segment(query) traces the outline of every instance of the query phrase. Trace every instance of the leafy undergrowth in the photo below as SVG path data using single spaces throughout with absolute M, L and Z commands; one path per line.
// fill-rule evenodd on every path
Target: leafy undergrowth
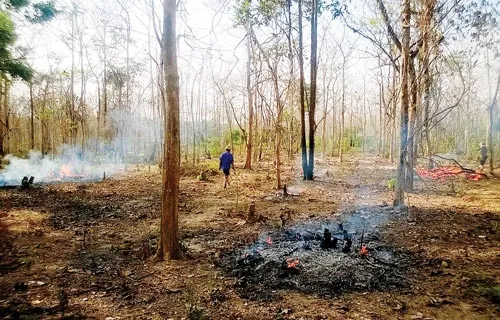
M 93 183 L 64 183 L 23 190 L 18 188 L 0 189 L 0 314 L 7 319 L 106 319 L 348 319 L 494 319 L 500 316 L 498 304 L 500 280 L 498 271 L 500 230 L 499 183 L 494 178 L 481 181 L 454 181 L 451 187 L 445 183 L 421 186 L 410 198 L 410 210 L 396 213 L 373 234 L 366 233 L 365 243 L 372 256 L 366 259 L 358 256 L 360 228 L 353 228 L 354 250 L 348 254 L 341 253 L 340 245 L 332 255 L 320 250 L 320 241 L 310 243 L 325 263 L 319 269 L 316 261 L 304 251 L 298 266 L 300 281 L 292 282 L 297 275 L 289 274 L 284 278 L 288 285 L 257 283 L 261 299 L 251 299 L 256 283 L 252 284 L 247 275 L 231 274 L 219 266 L 228 252 L 263 244 L 269 235 L 275 240 L 273 250 L 294 243 L 280 236 L 297 226 L 311 226 L 315 221 L 342 220 L 341 214 L 354 215 L 362 211 L 370 217 L 370 208 L 384 211 L 392 196 L 386 183 L 394 174 L 394 167 L 376 157 L 341 163 L 320 161 L 315 166 L 316 181 L 302 181 L 298 173 L 299 167 L 284 167 L 284 180 L 287 184 L 289 197 L 273 189 L 272 164 L 264 164 L 250 172 L 238 169 L 229 188 L 223 189 L 223 178 L 217 167 L 216 160 L 183 170 L 180 204 L 180 234 L 188 259 L 184 261 L 153 263 L 150 259 L 157 245 L 161 194 L 160 171 L 147 168 L 114 179 Z M 381 288 L 354 283 L 337 292 L 329 272 L 336 270 L 350 276 L 359 275 L 367 279 L 377 274 L 381 280 L 384 276 L 379 268 L 395 270 L 400 283 Z M 251 265 L 250 275 L 281 274 L 288 268 L 287 258 L 300 258 L 269 251 L 271 258 L 276 253 L 282 264 Z M 325 295 L 316 290 L 299 290 L 315 281 L 305 271 L 329 280 L 334 294 Z M 376 253 L 382 248 L 406 255 L 404 259 L 391 261 L 390 269 Z M 256 223 L 245 222 L 247 211 L 251 202 L 255 204 Z M 195 179 L 202 170 L 208 172 L 206 182 Z M 377 223 L 363 223 L 362 230 Z M 349 269 L 349 261 L 357 266 Z M 358 286 L 354 293 L 348 289 Z M 341 262 L 348 262 L 343 269 Z

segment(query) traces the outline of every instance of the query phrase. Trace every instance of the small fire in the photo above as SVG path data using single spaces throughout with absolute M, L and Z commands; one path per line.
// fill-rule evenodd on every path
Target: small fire
M 266 242 L 268 245 L 272 245 L 272 240 L 270 236 L 269 236 L 266 241 Z
M 297 266 L 299 263 L 299 259 L 297 258 L 291 259 L 293 258 L 289 258 L 286 260 L 287 264 L 287 268 L 297 268 Z
M 483 177 L 484 179 L 484 175 L 483 175 L 480 173 L 472 173 L 468 175 L 467 174 L 467 178 L 473 181 L 478 181 L 482 179 Z
M 368 250 L 366 246 L 364 245 L 363 245 L 360 250 L 360 255 L 363 256 L 367 256 L 368 254 Z
M 60 173 L 62 177 L 66 177 L 74 175 L 73 174 L 73 169 L 71 165 L 65 164 L 66 165 L 61 165 L 60 169 Z

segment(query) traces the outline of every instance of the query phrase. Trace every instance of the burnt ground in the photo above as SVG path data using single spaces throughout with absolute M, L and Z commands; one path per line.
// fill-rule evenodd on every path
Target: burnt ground
M 409 196 L 409 210 L 394 211 L 389 206 L 392 196 L 387 183 L 394 174 L 394 166 L 375 157 L 341 163 L 334 161 L 317 161 L 315 181 L 301 181 L 297 166 L 283 168 L 289 196 L 273 189 L 273 169 L 265 164 L 251 171 L 238 170 L 229 188 L 223 190 L 221 174 L 210 175 L 208 182 L 196 181 L 199 168 L 185 168 L 181 183 L 180 224 L 182 243 L 188 255 L 188 260 L 156 263 L 150 261 L 158 237 L 161 185 L 160 174 L 147 168 L 133 168 L 128 175 L 94 183 L 64 183 L 23 190 L 18 188 L 0 189 L 0 319 L 335 319 L 498 319 L 500 315 L 500 181 L 493 178 L 476 182 L 458 178 L 452 180 L 416 182 L 417 191 Z M 339 239 L 337 248 L 323 249 L 321 238 L 326 227 Z M 257 222 L 246 222 L 246 212 L 251 201 L 255 202 Z M 353 241 L 351 252 L 342 253 L 344 241 L 343 229 Z M 359 256 L 361 233 L 368 250 L 368 256 Z M 297 268 L 288 268 L 288 263 L 297 260 Z

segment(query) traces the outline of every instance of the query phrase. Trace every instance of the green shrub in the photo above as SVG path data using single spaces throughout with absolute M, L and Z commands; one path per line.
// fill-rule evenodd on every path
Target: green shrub
M 395 189 L 397 182 L 396 178 L 392 178 L 388 180 L 387 185 L 388 189 L 393 190 Z
M 478 285 L 474 290 L 481 295 L 486 297 L 496 303 L 500 303 L 500 286 L 498 285 L 491 285 L 481 284 L 483 285 Z
M 204 309 L 192 304 L 189 305 L 189 306 L 187 319 L 188 318 L 190 320 L 205 320 L 209 318 L 205 315 Z

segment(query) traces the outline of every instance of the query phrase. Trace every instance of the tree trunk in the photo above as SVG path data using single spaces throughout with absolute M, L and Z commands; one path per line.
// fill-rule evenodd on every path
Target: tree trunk
M 315 114 L 316 105 L 317 73 L 317 27 L 318 5 L 317 0 L 312 0 L 311 25 L 311 72 L 310 70 L 311 81 L 309 109 L 309 159 L 306 178 L 308 180 L 313 180 L 314 172 L 314 164 L 315 142 L 315 133 L 316 129 Z
M 276 105 L 276 110 L 275 133 L 275 154 L 276 176 L 276 188 L 280 190 L 282 186 L 281 181 L 281 161 L 280 157 L 281 141 L 281 128 L 282 116 L 284 107 L 282 103 L 279 90 L 278 76 L 278 65 L 277 61 L 273 68 L 268 61 L 269 68 L 272 74 L 273 83 L 274 91 L 274 97 Z
M 495 91 L 492 103 L 491 104 L 488 109 L 489 120 L 488 125 L 488 129 L 487 144 L 489 148 L 489 154 L 490 152 L 489 161 L 489 171 L 492 175 L 493 174 L 494 168 L 494 151 L 495 147 L 493 141 L 493 137 L 494 115 L 494 110 L 496 106 L 497 102 L 498 95 L 500 87 L 500 71 L 497 78 L 497 82 Z
M 71 83 L 70 84 L 70 100 L 68 106 L 70 108 L 69 113 L 70 120 L 69 127 L 70 138 L 71 146 L 75 146 L 76 144 L 77 126 L 76 128 L 75 96 L 74 84 L 75 72 L 75 22 L 77 11 L 76 5 L 74 2 L 73 5 L 71 16 L 71 62 L 70 79 Z
M 49 131 L 50 120 L 49 115 L 45 113 L 47 113 L 47 103 L 48 97 L 49 81 L 47 81 L 44 90 L 42 106 L 42 113 L 40 117 L 41 129 L 41 151 L 43 156 L 47 155 L 49 151 L 50 147 L 50 129 Z
M 35 133 L 34 135 L 35 130 L 34 119 L 35 115 L 34 106 L 33 87 L 33 85 L 30 81 L 29 85 L 30 103 L 30 140 L 31 144 L 30 147 L 33 151 L 35 148 L 35 138 L 34 140 Z
M 247 93 L 248 113 L 249 117 L 248 124 L 248 135 L 246 141 L 246 157 L 245 162 L 244 169 L 251 169 L 252 161 L 253 127 L 253 118 L 254 114 L 253 109 L 253 96 L 251 84 L 251 71 L 252 61 L 251 38 L 251 26 L 249 17 L 249 13 L 246 18 L 247 18 L 246 33 L 247 31 L 247 41 L 246 46 L 247 52 L 246 75 L 246 87 Z
M 384 91 L 383 87 L 384 87 L 382 71 L 381 73 L 381 81 L 379 85 L 379 120 L 379 130 L 378 134 L 377 153 L 379 157 L 384 158 L 385 150 L 384 152 L 385 144 L 384 146 L 385 129 L 384 124 L 383 107 L 385 106 Z
M 298 18 L 299 46 L 298 51 L 300 79 L 299 81 L 300 101 L 300 107 L 301 129 L 301 143 L 302 165 L 302 171 L 304 181 L 307 177 L 308 168 L 307 153 L 306 135 L 305 126 L 305 95 L 304 80 L 305 82 L 304 74 L 303 51 L 303 39 L 302 16 L 302 0 L 298 0 Z
M 179 196 L 180 166 L 180 121 L 179 98 L 179 79 L 177 65 L 176 20 L 176 0 L 165 0 L 163 4 L 164 13 L 163 22 L 162 49 L 162 55 L 164 66 L 163 72 L 164 72 L 166 96 L 164 151 L 164 163 L 162 173 L 162 207 L 160 231 L 160 240 L 156 255 L 156 259 L 160 260 L 169 259 L 180 259 L 184 257 L 179 241 L 178 232 Z
M 391 124 L 390 137 L 390 162 L 394 164 L 394 159 L 396 143 L 396 119 L 397 103 L 398 99 L 396 97 L 396 88 L 397 74 L 395 69 L 392 75 L 392 91 L 393 93 L 391 118 L 390 120 Z
M 321 145 L 321 157 L 324 161 L 326 159 L 327 139 L 326 135 L 327 127 L 326 129 L 327 115 L 327 103 L 326 99 L 324 99 L 323 104 L 323 121 L 322 126 Z M 327 92 L 326 90 L 323 92 Z
M 422 42 L 421 52 L 420 56 L 422 57 L 422 97 L 423 121 L 424 133 L 426 148 L 426 153 L 429 157 L 433 153 L 430 138 L 430 113 L 430 89 L 431 85 L 430 68 L 430 36 L 429 32 L 431 27 L 430 25 L 433 14 L 433 7 L 435 4 L 435 0 L 432 0 L 424 9 L 424 10 L 421 34 Z
M 9 90 L 10 84 L 9 80 L 4 79 L 3 90 L 3 96 L 0 96 L 0 100 L 4 100 L 2 102 L 4 110 L 4 122 L 5 128 L 3 142 L 3 150 L 4 154 L 8 154 L 11 153 L 10 136 L 10 118 L 9 95 Z
M 294 63 L 294 50 L 292 46 L 292 13 L 291 15 L 292 0 L 288 0 L 287 3 L 288 25 L 287 39 L 288 45 L 288 55 L 290 66 L 289 64 L 290 71 L 288 84 L 288 88 L 289 92 L 292 88 L 295 88 Z M 294 104 L 290 102 L 290 120 L 289 124 L 288 155 L 288 159 L 292 161 L 295 155 L 294 144 Z M 291 100 L 294 101 L 295 96 L 292 92 L 291 96 L 292 96 Z
M 417 145 L 416 136 L 417 138 L 416 129 L 416 124 L 418 115 L 417 106 L 417 100 L 418 90 L 416 73 L 415 71 L 414 58 L 410 56 L 409 61 L 409 79 L 408 77 L 409 85 L 408 83 L 410 99 L 409 116 L 407 151 L 407 162 L 408 164 L 406 172 L 405 187 L 407 191 L 413 191 L 413 169 L 415 165 L 416 154 L 415 149 Z
M 409 79 L 410 67 L 409 63 L 410 55 L 409 51 L 410 45 L 410 21 L 411 13 L 410 0 L 403 0 L 402 5 L 403 10 L 402 15 L 402 24 L 403 28 L 402 37 L 402 55 L 401 78 L 401 106 L 400 143 L 399 158 L 397 170 L 397 180 L 395 192 L 394 206 L 399 207 L 404 206 L 405 184 L 405 169 L 407 150 L 408 124 L 408 113 L 410 101 L 409 92 Z
M 192 162 L 194 166 L 196 163 L 196 156 L 197 152 L 196 147 L 197 142 L 196 131 L 196 122 L 194 114 L 195 113 L 194 106 L 194 90 L 196 82 L 196 80 L 198 77 L 198 75 L 196 75 L 193 81 L 191 89 L 189 101 L 192 126 Z M 186 152 L 188 152 L 187 149 Z
M 343 58 L 342 65 L 342 93 L 341 100 L 340 121 L 339 130 L 338 145 L 339 161 L 343 163 L 343 138 L 345 126 L 345 86 L 346 84 L 345 79 L 346 59 L 346 55 L 342 49 L 343 48 L 339 48 Z
M 85 150 L 86 140 L 86 113 L 85 106 L 86 100 L 85 102 L 86 90 L 86 81 L 84 65 L 84 58 L 83 60 L 84 52 L 83 31 L 79 29 L 79 34 L 80 56 L 80 65 L 81 81 L 79 110 L 81 131 L 81 148 L 83 152 Z
M 335 140 L 336 138 L 336 117 L 335 98 L 335 86 L 333 86 L 332 91 L 333 98 L 332 99 L 333 106 L 332 107 L 332 115 L 331 120 L 332 118 L 332 123 L 331 134 L 332 132 L 331 139 L 332 145 L 331 154 L 332 158 L 335 154 L 336 146 Z
M 280 129 L 278 119 L 276 123 L 275 134 L 275 158 L 276 166 L 275 164 L 276 176 L 276 187 L 279 191 L 282 187 L 281 178 L 281 161 L 280 157 L 281 139 Z
M 103 99 L 102 104 L 103 102 L 102 119 L 102 129 L 105 142 L 109 142 L 110 138 L 111 138 L 109 132 L 107 125 L 108 109 L 108 92 L 107 88 L 108 84 L 107 59 L 107 46 L 106 48 L 107 25 L 104 21 L 103 32 L 103 86 L 102 91 L 103 89 Z

